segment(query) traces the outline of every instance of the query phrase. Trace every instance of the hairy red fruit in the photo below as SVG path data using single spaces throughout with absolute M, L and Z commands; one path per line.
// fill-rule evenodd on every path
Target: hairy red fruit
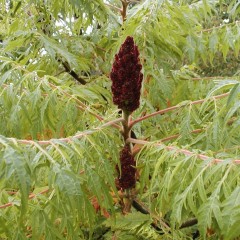
M 134 43 L 133 37 L 128 36 L 125 41 L 122 45 L 118 54 L 115 55 L 115 61 L 114 61 L 110 75 L 112 82 L 112 88 L 111 86 L 113 97 L 113 103 L 123 110 L 130 112 L 132 112 L 138 108 L 140 103 L 140 96 L 141 86 L 143 78 L 143 74 L 141 73 L 142 65 L 140 64 L 138 47 Z
M 118 174 L 118 179 L 116 180 L 116 184 L 118 188 L 125 189 L 131 188 L 135 186 L 136 182 L 136 176 L 135 178 L 136 172 L 136 163 L 131 153 L 130 146 L 126 144 L 120 153 L 120 162 L 121 172 L 119 169 L 118 164 L 116 167 Z

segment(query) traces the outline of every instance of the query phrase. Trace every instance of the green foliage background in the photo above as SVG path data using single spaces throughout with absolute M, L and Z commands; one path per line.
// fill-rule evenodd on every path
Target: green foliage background
M 240 43 L 239 2 L 227 0 L 215 1 L 185 1 L 143 0 L 129 4 L 126 21 L 122 24 L 120 12 L 121 0 L 102 1 L 68 0 L 24 0 L 18 1 L 0 0 L 0 208 L 0 239 L 192 239 L 192 233 L 199 229 L 201 239 L 237 239 L 240 235 L 240 179 L 239 174 L 240 144 L 240 102 L 239 57 Z M 149 211 L 151 215 L 144 215 L 133 209 L 131 214 L 123 216 L 116 201 L 119 197 L 115 185 L 115 166 L 118 162 L 119 152 L 122 142 L 118 127 L 109 126 L 109 122 L 119 118 L 118 108 L 112 104 L 111 83 L 108 77 L 115 54 L 128 34 L 133 36 L 140 52 L 144 76 L 140 108 L 132 116 L 134 121 L 145 115 L 174 106 L 172 110 L 138 122 L 133 129 L 137 137 L 148 141 L 136 156 L 140 176 L 137 186 L 137 198 Z M 198 220 L 197 226 L 181 229 L 181 224 L 192 217 Z M 64 63 L 87 83 L 82 85 L 67 72 Z M 97 212 L 92 203 L 96 198 L 102 209 Z M 153 221 L 162 229 L 160 233 L 150 226 Z M 104 217 L 104 211 L 108 211 L 111 217 Z M 215 163 L 216 158 L 224 161 Z M 118 120 L 115 126 L 122 126 Z M 36 194 L 30 200 L 29 194 Z M 162 219 L 168 224 L 170 229 L 163 223 Z

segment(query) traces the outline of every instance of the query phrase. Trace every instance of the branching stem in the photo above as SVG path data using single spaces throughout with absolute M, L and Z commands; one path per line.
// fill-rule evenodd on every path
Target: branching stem
M 186 149 L 179 149 L 178 147 L 174 146 L 166 146 L 162 143 L 156 142 L 151 144 L 158 146 L 164 146 L 164 150 L 165 149 L 168 151 L 174 151 L 177 153 L 181 153 L 187 156 L 197 156 L 199 159 L 204 160 L 212 160 L 211 163 L 221 163 L 225 161 L 224 159 L 213 158 L 203 154 L 198 154 L 190 151 Z M 142 145 L 150 144 L 151 142 L 143 140 L 133 139 L 133 138 L 126 139 L 128 140 L 126 141 L 129 142 Z M 240 164 L 240 159 L 235 159 L 237 160 L 233 160 L 233 163 L 238 164 Z
M 75 71 L 71 69 L 69 64 L 67 62 L 60 60 L 60 61 L 62 64 L 66 72 L 70 74 L 73 78 L 81 84 L 84 85 L 87 83 L 84 79 L 79 76 L 78 75 Z
M 214 30 L 215 29 L 220 29 L 225 27 L 229 27 L 230 26 L 239 24 L 240 22 L 239 20 L 236 20 L 236 21 L 228 23 L 229 24 L 218 25 L 220 26 L 215 26 L 211 28 L 205 29 L 201 29 L 203 30 L 198 31 L 198 33 L 205 32 L 210 32 Z
M 197 224 L 198 222 L 199 221 L 195 218 L 188 220 L 181 225 L 180 228 L 181 229 L 189 227 Z
M 76 135 L 64 138 L 61 138 L 57 139 L 58 141 L 63 142 L 69 143 L 70 142 L 74 140 L 74 139 L 78 139 L 88 135 L 90 135 L 103 128 L 115 125 L 118 123 L 123 121 L 123 119 L 121 118 L 114 120 L 108 122 L 104 124 L 99 127 L 95 128 L 92 130 L 87 130 L 87 131 L 76 134 Z M 34 145 L 32 144 L 36 143 L 40 145 L 50 145 L 56 139 L 44 140 L 37 141 L 33 140 L 19 139 L 11 138 L 6 138 L 9 140 L 13 142 L 17 142 L 21 144 L 30 145 Z
M 129 121 L 131 112 L 125 111 L 127 110 L 122 110 L 122 127 L 123 125 L 122 133 L 124 141 L 124 145 L 126 144 L 130 144 L 129 145 L 132 143 L 128 143 L 127 140 L 130 136 L 131 131 L 129 127 Z M 125 190 L 126 192 L 126 196 L 124 199 L 122 209 L 123 214 L 126 214 L 130 212 L 131 210 L 132 203 L 135 195 L 134 189 L 132 188 L 130 188 Z M 130 145 L 131 152 L 132 150 L 131 146 Z
M 177 105 L 175 106 L 161 110 L 158 111 L 144 116 L 134 120 L 130 122 L 129 127 L 131 129 L 133 125 L 134 125 L 139 122 L 140 122 L 149 118 L 157 115 L 161 115 L 174 110 L 186 106 L 184 105 Z M 208 99 L 212 99 L 211 98 L 215 100 L 216 99 L 220 99 L 229 96 L 229 92 L 227 93 L 226 93 L 214 96 Z M 207 98 L 198 100 L 185 104 L 189 104 L 193 105 L 200 104 L 208 100 Z
M 122 16 L 122 21 L 124 22 L 126 19 L 127 13 L 127 9 L 129 2 L 130 1 L 125 0 L 121 0 L 122 4 L 121 14 Z

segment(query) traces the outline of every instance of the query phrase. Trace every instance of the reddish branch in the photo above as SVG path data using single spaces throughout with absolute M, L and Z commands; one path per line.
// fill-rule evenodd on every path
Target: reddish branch
M 215 76 L 211 77 L 205 76 L 207 77 L 201 76 L 203 77 L 196 77 L 188 79 L 186 80 L 195 80 L 193 81 L 198 80 L 213 80 L 217 79 L 215 80 L 220 79 L 229 79 L 229 78 L 233 79 L 237 79 L 240 77 L 233 76 L 229 77 L 225 76 Z
M 126 14 L 127 11 L 127 9 L 129 2 L 130 1 L 125 0 L 121 0 L 122 4 L 122 7 L 121 12 L 123 23 L 126 19 L 127 12 Z
M 133 125 L 144 120 L 157 115 L 166 113 L 182 107 L 183 106 L 172 106 L 174 107 L 167 108 L 153 113 L 134 120 L 129 123 L 128 128 L 129 132 Z M 37 142 L 40 145 L 47 145 L 51 144 L 52 139 L 48 140 L 36 141 L 22 139 L 8 138 L 9 140 L 13 140 L 18 142 L 22 144 L 33 144 L 33 142 Z M 89 131 L 80 133 L 74 136 L 63 138 L 57 139 L 64 142 L 70 142 L 75 138 L 80 138 L 87 135 L 92 134 L 94 131 Z M 83 110 L 86 110 L 87 106 L 85 105 L 79 100 L 65 91 L 61 90 L 65 95 L 70 97 L 76 101 L 79 105 L 78 107 Z M 119 129 L 120 128 L 117 124 L 118 122 L 122 122 L 122 118 L 103 124 L 100 128 L 106 126 L 112 126 Z M 230 93 L 226 93 L 224 94 L 218 95 L 211 98 L 217 99 L 220 99 L 228 96 L 229 94 Z M 202 103 L 207 100 L 206 99 L 202 99 L 200 100 L 194 101 L 189 104 L 198 104 Z M 101 121 L 103 120 L 103 118 L 95 113 L 89 112 Z M 165 141 L 178 137 L 177 135 L 174 135 L 160 141 Z M 54 89 L 58 88 L 58 86 L 54 86 L 56 85 L 50 83 L 50 86 Z M 195 130 L 196 132 L 201 130 Z
M 162 139 L 159 141 L 163 142 L 178 138 L 179 136 L 180 138 L 181 134 L 176 134 Z M 198 129 L 191 131 L 191 133 L 199 133 L 203 131 L 203 129 Z
M 122 17 L 122 21 L 124 22 L 126 20 L 127 10 L 128 5 L 130 1 L 125 0 L 121 0 L 122 4 L 122 8 L 119 8 L 111 4 L 107 3 L 105 3 L 105 5 L 110 7 L 118 11 L 118 13 L 119 11 Z
M 203 30 L 198 31 L 199 33 L 204 32 L 209 32 L 215 30 L 213 29 L 218 29 L 231 26 L 232 25 L 236 25 L 234 24 L 238 25 L 236 24 L 240 23 L 240 22 L 238 19 L 237 21 L 226 24 L 221 25 L 206 29 L 201 29 Z
M 74 139 L 78 139 L 85 136 L 90 135 L 101 129 L 105 127 L 111 126 L 115 126 L 117 122 L 118 123 L 124 121 L 122 120 L 124 119 L 121 118 L 111 121 L 108 122 L 99 127 L 95 128 L 92 130 L 90 130 L 76 134 L 76 135 L 65 138 L 61 138 L 57 139 L 59 141 L 68 143 L 73 141 Z M 7 138 L 9 140 L 23 144 L 27 145 L 31 145 L 36 143 L 40 145 L 48 145 L 52 144 L 53 141 L 54 143 L 54 139 L 47 140 L 43 140 L 37 141 L 23 139 Z
M 140 122 L 149 118 L 157 115 L 161 115 L 163 114 L 174 110 L 183 107 L 183 105 L 177 105 L 175 106 L 158 111 L 144 116 L 134 120 L 130 123 L 129 127 L 132 128 L 136 123 Z M 187 104 L 193 105 L 200 104 L 208 100 L 208 99 L 204 98 L 206 99 L 204 99 L 193 101 Z M 229 96 L 229 93 L 225 93 L 223 94 L 211 97 L 213 99 L 220 99 Z
M 179 136 L 180 138 L 181 134 L 176 134 L 162 139 L 160 140 L 159 141 L 159 142 L 163 142 L 178 138 Z M 191 133 L 200 133 L 204 131 L 204 129 L 196 129 L 190 132 Z M 236 120 L 237 119 L 231 119 L 226 123 L 229 125 L 233 124 Z
M 165 146 L 164 144 L 157 142 L 156 143 L 152 143 L 153 145 L 158 146 L 163 146 L 165 150 L 170 151 L 174 151 L 177 153 L 181 153 L 187 156 L 197 156 L 199 159 L 204 160 L 212 160 L 211 163 L 221 163 L 227 160 L 222 159 L 214 158 L 213 158 L 203 154 L 198 154 L 190 151 L 186 149 L 179 149 L 178 147 L 172 146 Z M 127 142 L 136 144 L 143 145 L 149 144 L 152 142 L 142 140 L 132 139 L 134 138 L 129 138 L 127 141 Z M 233 163 L 238 164 L 240 164 L 240 159 L 235 159 L 237 160 L 233 160 Z

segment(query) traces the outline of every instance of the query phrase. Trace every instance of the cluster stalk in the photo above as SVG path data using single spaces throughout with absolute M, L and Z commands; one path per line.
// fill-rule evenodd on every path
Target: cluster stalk
M 126 197 L 123 202 L 123 212 L 125 213 L 130 212 L 132 204 L 134 198 L 133 194 L 136 183 L 136 162 L 133 155 L 132 150 L 131 144 L 126 140 L 130 138 L 131 128 L 129 119 L 132 112 L 138 108 L 140 104 L 140 96 L 141 86 L 143 78 L 143 74 L 141 73 L 142 65 L 140 64 L 138 47 L 134 43 L 133 37 L 128 36 L 125 41 L 122 45 L 118 54 L 115 55 L 115 61 L 114 61 L 110 75 L 112 81 L 112 85 L 113 103 L 117 105 L 122 111 L 122 115 L 123 119 L 122 124 L 122 133 L 124 145 L 120 153 L 120 166 L 117 165 L 116 168 L 118 176 L 116 180 L 116 184 L 117 188 L 123 191 L 126 190 Z M 123 3 L 126 1 L 122 1 Z

